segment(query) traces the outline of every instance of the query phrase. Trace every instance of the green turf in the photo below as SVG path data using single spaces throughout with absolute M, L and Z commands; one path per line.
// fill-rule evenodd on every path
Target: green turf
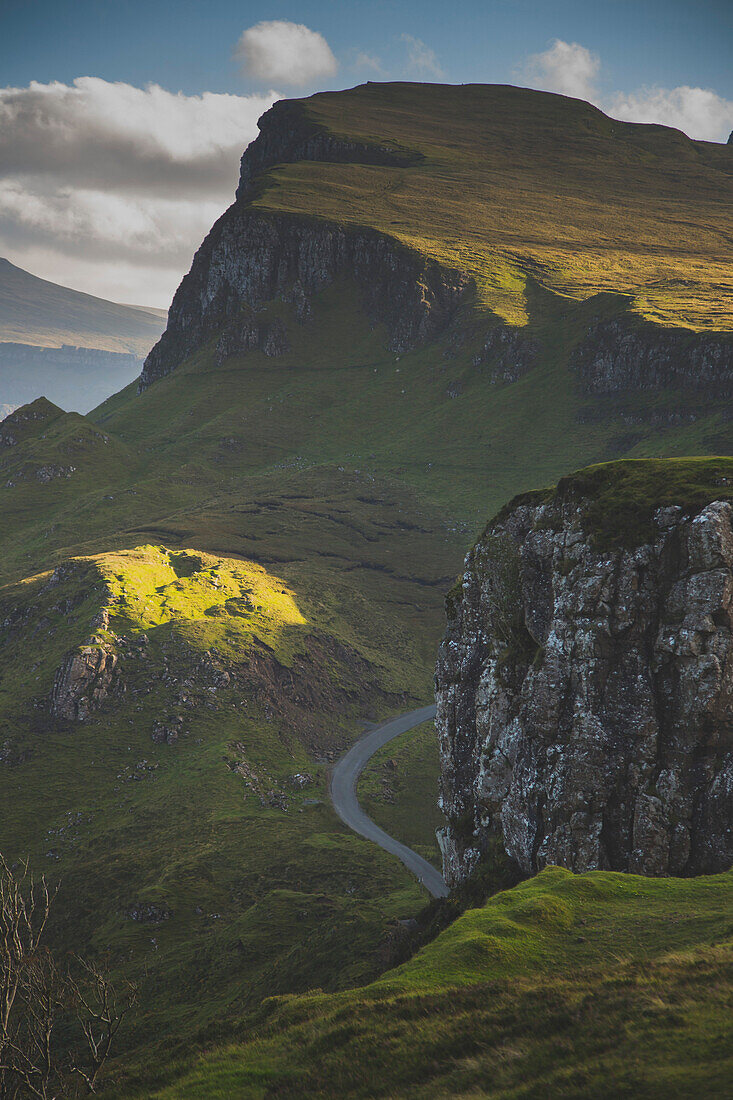
M 460 86 L 371 83 L 344 93 L 321 93 L 302 101 L 307 117 L 336 135 L 418 152 L 423 159 L 404 168 L 300 162 L 271 171 L 255 204 L 262 209 L 313 215 L 342 223 L 373 226 L 415 249 L 474 275 L 482 305 L 515 325 L 534 316 L 529 283 L 535 280 L 559 295 L 579 300 L 609 289 L 629 296 L 638 314 L 668 325 L 730 330 L 733 325 L 733 286 L 730 273 L 730 242 L 733 165 L 726 146 L 692 141 L 676 129 L 614 121 L 586 102 L 524 89 L 491 85 Z
M 441 860 L 435 834 L 437 829 L 446 823 L 437 805 L 437 791 L 439 768 L 439 754 L 434 722 L 430 721 L 401 735 L 379 750 L 370 760 L 359 779 L 357 794 L 361 807 L 387 832 L 412 848 L 440 868 Z
M 160 1100 L 315 1095 L 326 1097 L 399 1097 L 586 1098 L 724 1096 L 733 1069 L 730 874 L 692 880 L 653 880 L 601 871 L 579 876 L 549 867 L 533 879 L 490 899 L 484 907 L 469 911 L 407 963 L 364 988 L 335 995 L 312 994 L 268 1001 L 249 1038 L 204 1057 L 181 1081 L 160 1093 Z
M 639 459 L 597 464 L 563 477 L 556 486 L 520 495 L 501 509 L 497 518 L 507 515 L 514 505 L 521 502 L 558 503 L 575 500 L 582 503 L 583 513 L 582 521 L 586 537 L 599 548 L 632 547 L 653 540 L 655 532 L 654 515 L 661 507 L 676 506 L 692 513 L 714 500 L 727 500 L 733 498 L 733 458 L 704 456 L 691 458 Z
M 50 938 L 56 949 L 108 955 L 115 971 L 140 981 L 143 1010 L 125 1037 L 126 1073 L 153 1082 L 169 1061 L 195 1044 L 225 1034 L 266 995 L 317 986 L 340 989 L 377 973 L 390 923 L 418 910 L 428 898 L 397 860 L 345 830 L 332 811 L 327 794 L 328 763 L 360 732 L 362 714 L 392 711 L 400 704 L 382 687 L 381 676 L 337 634 L 326 634 L 299 609 L 287 584 L 258 565 L 199 553 L 149 546 L 65 562 L 55 576 L 44 573 L 0 590 L 0 640 L 3 650 L 0 708 L 1 849 L 12 859 L 29 852 L 34 868 L 61 883 Z M 51 719 L 47 703 L 55 670 L 66 653 L 87 642 L 101 607 L 109 609 L 109 628 L 96 628 L 91 642 L 117 652 L 125 690 L 83 724 Z M 182 719 L 176 744 L 154 744 L 155 725 L 178 717 Z M 132 909 L 153 905 L 166 915 L 161 920 L 134 921 Z M 302 789 L 292 778 L 305 773 L 309 779 Z

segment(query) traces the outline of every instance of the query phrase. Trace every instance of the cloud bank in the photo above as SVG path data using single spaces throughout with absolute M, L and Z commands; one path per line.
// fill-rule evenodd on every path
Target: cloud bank
M 218 215 L 232 201 L 242 149 L 257 135 L 256 121 L 278 96 L 273 92 L 247 96 L 206 93 L 200 96 L 173 94 L 153 84 L 144 89 L 85 76 L 70 84 L 33 82 L 26 88 L 0 88 L 0 254 L 8 253 L 14 262 L 43 276 L 102 296 L 167 306 L 195 248 Z
M 532 85 L 541 90 L 551 91 L 577 98 L 591 99 L 596 95 L 595 82 L 600 69 L 600 57 L 578 43 L 568 43 L 556 38 L 545 52 L 531 55 L 525 67 L 525 75 Z
M 405 44 L 407 51 L 407 68 L 410 74 L 420 79 L 438 78 L 442 80 L 445 76 L 445 72 L 439 64 L 435 51 L 420 39 L 408 34 L 401 34 L 401 41 Z
M 597 88 L 601 72 L 601 61 L 599 56 L 580 44 L 555 39 L 546 51 L 529 56 L 521 74 L 531 86 L 587 100 L 613 117 L 623 121 L 660 124 L 677 128 L 696 140 L 725 141 L 733 127 L 733 101 L 725 99 L 712 90 L 683 85 L 672 89 L 645 87 L 629 93 L 616 92 L 606 96 Z
M 292 87 L 302 87 L 322 78 L 333 76 L 337 72 L 338 64 L 325 38 L 305 25 L 279 20 L 261 22 L 247 29 L 240 38 L 236 52 L 245 76 L 260 82 Z
M 733 101 L 727 100 L 711 90 L 697 87 L 681 86 L 673 89 L 666 89 L 657 87 L 645 88 L 630 94 L 618 93 L 607 102 L 604 109 L 615 118 L 626 121 L 644 123 L 657 123 L 677 128 L 695 139 L 719 142 L 725 141 L 733 128 Z

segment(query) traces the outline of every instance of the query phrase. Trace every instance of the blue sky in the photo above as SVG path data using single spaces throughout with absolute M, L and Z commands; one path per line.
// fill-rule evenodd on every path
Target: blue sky
M 46 278 L 112 299 L 166 306 L 203 235 L 234 195 L 240 153 L 256 133 L 256 119 L 276 98 L 353 85 L 372 78 L 521 84 L 588 99 L 616 118 L 675 126 L 698 140 L 725 141 L 733 125 L 733 0 L 584 0 L 466 0 L 454 4 L 435 0 L 281 0 L 278 4 L 204 0 L 0 0 L 0 255 Z
M 260 21 L 277 19 L 303 23 L 324 35 L 343 66 L 333 86 L 348 86 L 350 53 L 358 50 L 382 58 L 386 66 L 399 70 L 401 34 L 418 37 L 434 50 L 449 82 L 513 82 L 526 55 L 542 51 L 555 38 L 579 43 L 603 55 L 604 80 L 623 91 L 642 85 L 696 85 L 713 88 L 722 96 L 733 97 L 733 4 L 728 0 L 604 0 L 466 0 L 452 4 L 439 0 L 373 0 L 367 3 L 356 0 L 281 0 L 277 4 L 206 0 L 0 0 L 0 71 L 4 84 L 25 85 L 31 80 L 67 82 L 84 74 L 141 85 L 153 81 L 171 90 L 235 92 L 254 86 L 242 78 L 232 57 L 234 45 L 245 27 Z

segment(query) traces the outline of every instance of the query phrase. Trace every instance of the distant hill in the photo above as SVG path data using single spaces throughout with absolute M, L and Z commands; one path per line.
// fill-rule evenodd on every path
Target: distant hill
M 133 354 L 138 357 L 144 357 L 163 329 L 166 315 L 165 311 L 142 307 L 116 304 L 39 278 L 0 258 L 0 341 L 22 343 L 46 347 L 67 345 Z
M 140 362 L 161 333 L 165 323 L 165 311 L 144 307 L 120 305 L 43 280 L 0 258 L 0 406 L 12 408 L 44 395 L 65 408 L 85 412 L 128 383 L 139 373 Z

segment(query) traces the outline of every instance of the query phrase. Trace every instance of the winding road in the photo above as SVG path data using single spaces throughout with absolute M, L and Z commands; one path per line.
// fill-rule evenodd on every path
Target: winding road
M 360 835 L 372 841 L 398 858 L 429 892 L 433 897 L 446 897 L 449 892 L 444 880 L 439 871 L 414 851 L 392 837 L 373 822 L 364 812 L 359 805 L 356 793 L 356 786 L 360 775 L 370 758 L 382 747 L 394 738 L 434 717 L 437 709 L 432 705 L 402 715 L 373 729 L 353 745 L 335 765 L 331 776 L 330 793 L 336 813 L 347 826 Z

